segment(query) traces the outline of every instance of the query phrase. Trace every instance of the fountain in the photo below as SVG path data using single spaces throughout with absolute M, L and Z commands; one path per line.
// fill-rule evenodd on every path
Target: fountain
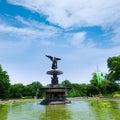
M 45 91 L 45 98 L 40 104 L 44 105 L 48 105 L 51 104 L 49 105 L 60 104 L 66 104 L 72 102 L 70 101 L 65 97 L 65 93 L 72 88 L 64 87 L 60 87 L 59 83 L 58 78 L 57 76 L 63 74 L 63 72 L 59 70 L 57 70 L 57 61 L 62 59 L 46 55 L 46 57 L 47 57 L 52 61 L 52 65 L 51 69 L 53 69 L 47 72 L 48 75 L 52 75 L 51 79 L 51 83 L 49 87 L 47 88 L 43 88 L 39 89 L 43 91 L 44 93 Z

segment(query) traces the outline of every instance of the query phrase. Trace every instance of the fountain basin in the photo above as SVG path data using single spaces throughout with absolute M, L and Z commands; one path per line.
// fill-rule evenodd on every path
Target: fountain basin
M 49 75 L 59 75 L 63 74 L 63 72 L 59 70 L 51 70 L 46 73 Z
M 71 88 L 63 87 L 51 87 L 49 88 L 41 88 L 43 89 L 40 89 L 44 91 L 46 96 L 45 95 L 45 99 L 39 104 L 46 105 L 50 105 L 61 104 L 65 104 L 70 103 L 72 102 L 68 100 L 65 96 L 68 90 L 72 89 Z

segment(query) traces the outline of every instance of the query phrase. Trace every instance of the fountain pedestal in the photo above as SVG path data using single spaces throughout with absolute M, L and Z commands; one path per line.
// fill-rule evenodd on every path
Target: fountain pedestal
M 51 83 L 49 88 L 44 88 L 40 89 L 44 92 L 45 92 L 45 98 L 40 104 L 44 105 L 48 105 L 51 104 L 49 105 L 60 104 L 65 104 L 70 103 L 72 102 L 68 100 L 65 96 L 68 90 L 72 89 L 71 88 L 65 87 L 60 87 L 59 85 L 59 81 L 57 76 L 63 74 L 63 72 L 59 70 L 56 70 L 57 67 L 53 65 L 55 64 L 53 62 L 52 69 L 54 69 L 47 72 L 48 75 L 52 75 L 51 79 Z M 54 59 L 58 59 L 56 58 L 54 57 Z M 51 61 L 55 62 L 54 60 Z

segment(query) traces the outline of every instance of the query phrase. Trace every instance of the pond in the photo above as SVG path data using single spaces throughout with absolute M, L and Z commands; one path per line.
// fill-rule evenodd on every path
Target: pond
M 38 104 L 40 103 L 39 101 L 33 102 L 16 103 L 7 105 L 1 105 L 0 108 L 0 120 L 120 120 L 120 101 L 116 101 L 100 100 L 82 100 L 78 101 L 72 101 L 72 103 L 71 104 L 61 105 L 50 105 L 46 106 Z

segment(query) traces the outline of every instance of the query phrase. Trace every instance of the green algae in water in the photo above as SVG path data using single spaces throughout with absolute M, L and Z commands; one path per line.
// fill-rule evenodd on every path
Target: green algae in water
M 7 104 L 3 104 L 5 105 L 0 105 L 0 120 L 7 120 L 9 109 L 9 105 Z
M 120 102 L 112 101 L 108 101 L 93 100 L 89 101 L 72 101 L 72 103 L 71 104 L 63 105 L 50 105 L 44 106 L 46 105 L 40 105 L 40 102 L 34 102 L 16 103 L 8 105 L 4 105 L 0 106 L 0 120 L 119 120 L 120 108 Z
M 94 113 L 94 115 L 96 119 L 97 120 L 119 120 L 120 119 L 119 114 L 120 116 L 120 102 L 116 101 L 101 100 L 96 100 L 98 101 L 91 101 L 90 104 L 91 105 L 91 109 Z

